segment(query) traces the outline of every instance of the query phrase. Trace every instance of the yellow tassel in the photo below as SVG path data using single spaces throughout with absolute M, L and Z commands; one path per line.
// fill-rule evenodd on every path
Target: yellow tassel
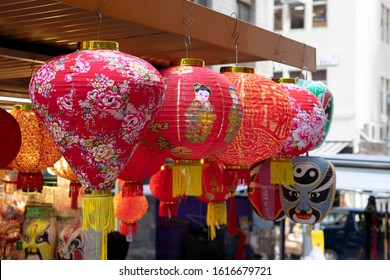
M 94 191 L 91 193 L 84 193 L 82 209 L 83 209 L 83 217 L 82 226 L 83 230 L 87 230 L 91 228 L 96 231 L 102 231 L 101 248 L 101 259 L 106 261 L 107 257 L 107 238 L 108 232 L 114 230 L 115 226 L 115 220 L 114 213 L 113 200 L 111 195 L 111 191 Z
M 207 218 L 206 222 L 209 228 L 209 237 L 212 241 L 216 236 L 216 231 L 215 227 L 218 227 L 227 223 L 227 210 L 226 203 L 225 201 L 221 201 L 219 202 L 210 202 L 208 203 L 207 214 Z
M 293 169 L 292 160 L 287 158 L 280 158 L 274 159 L 275 158 L 271 159 L 270 168 L 270 173 L 271 177 L 270 180 L 271 184 L 287 184 L 292 185 L 294 184 Z
M 172 169 L 173 182 L 172 183 L 172 193 L 173 197 L 177 197 L 182 195 L 199 196 L 202 194 L 202 184 L 201 186 L 202 178 L 202 168 L 199 161 L 193 161 L 179 160 L 175 162 L 175 163 Z

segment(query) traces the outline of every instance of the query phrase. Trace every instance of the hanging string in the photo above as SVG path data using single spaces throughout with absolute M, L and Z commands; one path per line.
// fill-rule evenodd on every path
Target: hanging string
M 239 32 L 237 29 L 238 20 L 238 16 L 236 12 L 234 12 L 230 14 L 231 18 L 233 15 L 235 18 L 235 22 L 234 27 L 232 33 L 232 38 L 234 39 L 235 51 L 235 64 L 238 65 L 238 45 L 239 47 L 238 41 L 240 33 Z
M 194 18 L 191 17 L 194 7 L 194 5 L 195 4 L 191 3 L 191 7 L 189 11 L 185 16 L 183 20 L 183 22 L 185 26 L 184 35 L 185 37 L 184 42 L 186 50 L 186 58 L 188 58 L 188 48 L 191 43 L 191 39 L 190 30 L 194 21 Z
M 304 79 L 307 80 L 308 73 L 307 58 L 307 48 L 306 44 L 304 44 L 304 48 L 302 62 L 304 72 L 305 70 L 304 75 Z
M 109 0 L 104 0 L 98 4 L 95 10 L 95 12 L 98 17 L 99 22 L 98 22 L 97 39 L 99 42 L 100 40 L 100 30 L 102 19 L 103 12 L 99 12 L 99 9 Z
M 33 55 L 32 62 L 30 68 L 31 66 L 30 81 L 34 73 L 35 67 L 36 56 L 36 52 L 34 50 Z
M 284 54 L 285 52 L 281 43 L 282 43 L 284 38 L 283 35 L 279 34 L 279 36 L 275 49 L 272 60 L 273 62 L 273 76 L 275 73 L 275 59 L 277 56 L 281 56 L 281 59 L 279 63 L 279 66 L 283 74 L 283 69 L 280 64 L 280 62 L 284 63 Z

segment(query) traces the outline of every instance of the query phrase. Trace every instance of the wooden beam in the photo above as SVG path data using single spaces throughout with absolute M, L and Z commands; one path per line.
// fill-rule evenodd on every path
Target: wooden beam
M 184 46 L 185 35 L 189 35 L 192 41 L 198 40 L 208 44 L 232 51 L 232 57 L 226 58 L 226 62 L 235 62 L 235 39 L 232 35 L 235 26 L 239 36 L 237 41 L 239 53 L 253 57 L 253 61 L 270 60 L 303 69 L 307 69 L 311 71 L 316 71 L 316 49 L 303 43 L 298 42 L 273 32 L 263 29 L 251 24 L 220 13 L 200 5 L 184 0 L 134 0 L 130 1 L 116 0 L 110 0 L 101 5 L 99 10 L 102 14 L 102 24 L 104 24 L 104 15 L 113 17 L 137 24 L 146 26 L 170 33 L 183 36 L 183 44 Z M 65 3 L 94 12 L 99 3 L 104 3 L 100 0 L 62 0 L 57 2 Z M 191 50 L 191 44 L 187 47 Z

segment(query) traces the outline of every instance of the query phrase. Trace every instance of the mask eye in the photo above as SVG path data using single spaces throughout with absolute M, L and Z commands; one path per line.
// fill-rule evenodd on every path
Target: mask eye
M 320 203 L 326 200 L 330 191 L 330 189 L 329 188 L 322 191 L 313 191 L 308 193 L 308 198 L 314 203 Z
M 300 192 L 294 189 L 292 186 L 288 185 L 282 185 L 282 189 L 283 195 L 285 199 L 291 202 L 293 202 L 299 199 L 300 195 Z

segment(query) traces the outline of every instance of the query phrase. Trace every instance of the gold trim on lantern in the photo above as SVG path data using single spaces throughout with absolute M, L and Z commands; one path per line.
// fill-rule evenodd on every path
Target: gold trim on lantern
M 97 49 L 112 50 L 119 50 L 119 45 L 117 42 L 111 41 L 80 41 L 82 42 L 78 42 L 77 47 L 78 50 L 93 50 Z
M 296 79 L 294 78 L 272 78 L 273 81 L 277 83 L 287 83 L 296 84 Z
M 220 73 L 230 72 L 237 73 L 249 73 L 254 74 L 255 72 L 255 68 L 251 67 L 243 66 L 229 66 L 225 67 L 221 67 L 220 69 Z
M 33 110 L 33 105 L 31 104 L 16 104 L 13 106 L 13 110 Z
M 205 61 L 200 59 L 194 58 L 182 58 L 180 59 L 171 61 L 170 66 L 194 66 L 205 67 Z
M 250 169 L 250 165 L 224 165 L 224 169 Z
M 201 165 L 201 164 L 200 160 L 175 160 L 175 165 Z
M 111 196 L 111 190 L 84 190 L 84 195 L 91 196 Z

